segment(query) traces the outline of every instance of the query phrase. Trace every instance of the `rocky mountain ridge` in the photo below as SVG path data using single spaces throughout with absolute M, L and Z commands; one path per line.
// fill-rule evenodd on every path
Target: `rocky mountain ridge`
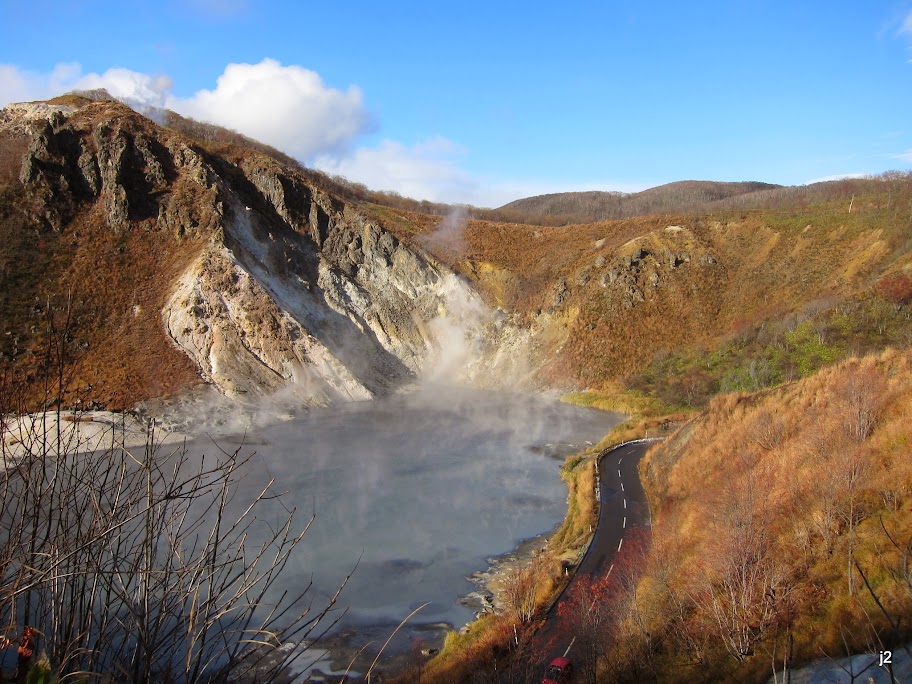
M 912 267 L 908 254 L 909 179 L 901 173 L 807 189 L 760 189 L 735 197 L 775 194 L 771 208 L 650 216 L 577 225 L 547 227 L 416 212 L 338 191 L 340 184 L 230 132 L 182 120 L 176 128 L 163 127 L 114 101 L 65 96 L 49 103 L 13 105 L 0 112 L 0 302 L 0 358 L 38 395 L 49 319 L 69 320 L 67 352 L 74 360 L 67 399 L 120 408 L 206 383 L 233 397 L 247 397 L 288 390 L 308 403 L 364 398 L 395 391 L 421 378 L 444 377 L 483 386 L 605 387 L 617 381 L 647 383 L 664 366 L 687 368 L 688 378 L 674 402 L 708 396 L 717 386 L 741 386 L 740 375 L 788 377 L 846 352 L 902 339 L 901 321 L 883 322 L 892 304 L 879 291 L 884 278 L 905 278 Z M 815 348 L 798 344 L 809 317 L 820 331 Z
M 75 106 L 44 104 L 9 106 L 0 117 L 0 137 L 27 142 L 18 177 L 29 198 L 36 232 L 54 237 L 106 230 L 115 237 L 142 231 L 179 246 L 182 264 L 179 273 L 157 297 L 158 312 L 133 306 L 134 317 L 156 316 L 171 345 L 191 360 L 201 380 L 232 396 L 269 394 L 287 388 L 305 402 L 322 404 L 337 399 L 362 399 L 394 391 L 424 376 L 445 373 L 451 378 L 488 386 L 527 378 L 529 334 L 502 314 L 495 317 L 465 280 L 416 246 L 408 246 L 353 207 L 315 187 L 289 167 L 249 150 L 217 154 L 157 125 L 115 101 L 82 102 Z M 147 267 L 157 254 L 135 254 L 137 267 Z

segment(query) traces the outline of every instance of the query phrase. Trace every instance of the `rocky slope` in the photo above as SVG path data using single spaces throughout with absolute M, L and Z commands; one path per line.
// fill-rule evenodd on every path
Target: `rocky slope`
M 877 348 L 902 341 L 906 324 L 877 289 L 885 278 L 912 274 L 908 233 L 912 181 L 903 174 L 811 189 L 776 189 L 777 201 L 769 210 L 694 212 L 550 228 L 417 213 L 339 192 L 340 185 L 296 165 L 284 155 L 220 129 L 183 120 L 164 128 L 118 103 L 67 96 L 51 102 L 9 106 L 0 115 L 0 356 L 31 389 L 31 403 L 57 398 L 37 381 L 47 360 L 49 320 L 73 362 L 67 379 L 68 397 L 115 408 L 182 391 L 202 381 L 236 398 L 287 390 L 308 402 L 368 398 L 433 375 L 493 386 L 524 384 L 598 388 L 619 378 L 634 379 L 646 369 L 659 378 L 670 354 L 690 373 L 670 402 L 710 394 L 727 378 L 769 367 L 773 376 L 793 377 L 793 343 L 803 323 L 814 327 L 819 344 L 801 350 L 832 361 L 852 348 Z M 838 354 L 818 349 L 837 337 L 844 340 Z
M 530 335 L 502 314 L 494 316 L 466 281 L 417 247 L 408 246 L 350 206 L 309 183 L 305 176 L 273 159 L 246 149 L 208 149 L 158 125 L 116 102 L 88 102 L 70 98 L 66 104 L 10 105 L 0 115 L 0 137 L 8 158 L 17 144 L 25 149 L 16 181 L 25 216 L 17 218 L 20 230 L 32 229 L 40 241 L 64 244 L 44 289 L 64 291 L 83 275 L 73 264 L 81 259 L 95 262 L 94 275 L 104 279 L 106 271 L 126 268 L 151 275 L 142 294 L 147 305 L 134 304 L 111 314 L 135 321 L 156 318 L 159 330 L 151 336 L 165 339 L 168 349 L 147 338 L 148 344 L 173 362 L 176 349 L 192 362 L 200 379 L 233 396 L 270 394 L 286 388 L 306 402 L 323 403 L 336 399 L 361 399 L 390 392 L 423 376 L 439 374 L 482 385 L 513 383 L 529 376 L 525 361 Z M 120 342 L 100 334 L 100 322 L 78 316 L 71 337 L 87 339 L 88 356 Z M 113 263 L 102 254 L 87 254 L 86 235 L 118 241 L 127 263 Z M 32 335 L 31 356 L 26 343 L 6 354 L 31 373 L 39 337 Z M 132 400 L 154 397 L 159 388 L 132 386 L 124 393 Z M 136 367 L 134 378 L 149 361 L 140 349 L 121 363 Z M 178 254 L 158 276 L 161 244 Z M 178 392 L 193 383 L 185 372 L 166 389 Z M 104 403 L 90 385 L 69 387 Z M 28 338 L 27 332 L 6 329 L 5 334 Z M 133 244 L 132 235 L 146 236 L 146 243 Z

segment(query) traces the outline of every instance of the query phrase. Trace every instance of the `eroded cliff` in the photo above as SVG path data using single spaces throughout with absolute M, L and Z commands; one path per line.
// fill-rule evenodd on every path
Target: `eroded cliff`
M 57 243 L 70 238 L 76 249 L 66 251 L 56 285 L 63 291 L 77 277 L 72 262 L 94 258 L 97 272 L 125 266 L 88 253 L 86 234 L 121 244 L 134 271 L 156 273 L 145 283 L 144 306 L 136 304 L 116 315 L 135 321 L 157 319 L 159 334 L 169 346 L 191 360 L 199 378 L 231 396 L 265 395 L 288 387 L 302 401 L 321 404 L 336 399 L 362 399 L 394 391 L 427 376 L 494 386 L 525 381 L 529 376 L 529 334 L 502 312 L 495 315 L 465 280 L 416 246 L 408 246 L 349 205 L 316 186 L 294 168 L 248 149 L 207 147 L 159 126 L 117 102 L 73 102 L 69 105 L 9 106 L 0 117 L 0 137 L 24 146 L 18 181 L 27 198 L 28 218 L 37 233 Z M 75 332 L 90 339 L 88 349 L 118 345 L 98 328 Z M 157 264 L 164 244 L 181 257 L 168 259 L 166 278 Z M 131 387 L 130 399 L 155 397 L 157 387 Z M 141 351 L 120 361 L 128 367 L 148 364 Z M 183 375 L 168 392 L 190 384 Z M 91 384 L 69 388 L 93 394 Z M 80 325 L 90 329 L 93 321 L 82 316 Z M 134 246 L 136 234 L 148 238 Z

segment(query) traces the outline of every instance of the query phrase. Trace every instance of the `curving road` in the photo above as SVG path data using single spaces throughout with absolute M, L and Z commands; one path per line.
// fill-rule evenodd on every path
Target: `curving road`
M 600 508 L 598 525 L 590 547 L 577 570 L 577 574 L 600 575 L 607 573 L 615 553 L 621 549 L 625 535 L 632 526 L 648 525 L 650 519 L 648 506 L 639 476 L 638 462 L 652 443 L 645 442 L 628 444 L 601 454 L 599 463 L 600 485 Z
M 587 552 L 570 581 L 547 614 L 545 623 L 536 636 L 536 640 L 544 644 L 551 642 L 559 646 L 549 658 L 560 655 L 570 642 L 570 637 L 560 624 L 557 611 L 561 601 L 578 577 L 586 575 L 599 576 L 611 572 L 614 556 L 622 547 L 626 535 L 632 528 L 650 524 L 649 508 L 639 476 L 638 465 L 640 459 L 651 445 L 652 441 L 633 443 L 602 452 L 599 456 L 599 492 L 600 508 L 597 528 Z

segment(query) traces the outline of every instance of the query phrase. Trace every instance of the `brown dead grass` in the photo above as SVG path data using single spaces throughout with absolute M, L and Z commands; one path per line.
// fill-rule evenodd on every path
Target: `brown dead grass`
M 905 176 L 864 182 L 857 187 L 867 195 L 857 197 L 850 212 L 844 197 L 822 193 L 820 204 L 782 209 L 653 217 L 558 227 L 531 226 L 474 220 L 466 225 L 466 253 L 437 255 L 473 282 L 492 304 L 525 314 L 546 313 L 548 322 L 540 334 L 548 360 L 543 377 L 557 386 L 585 386 L 610 391 L 616 379 L 632 377 L 659 355 L 687 349 L 714 350 L 745 332 L 792 318 L 799 321 L 823 307 L 848 306 L 873 294 L 877 280 L 911 258 L 912 244 L 906 229 L 912 199 L 912 179 Z M 384 208 L 377 220 L 396 215 L 391 224 L 406 241 L 429 232 L 444 219 Z M 623 288 L 603 283 L 607 271 L 629 276 Z M 631 266 L 622 261 L 642 249 L 648 258 Z M 629 300 L 626 284 L 633 284 L 643 301 Z M 686 259 L 673 268 L 666 266 L 669 253 Z M 669 226 L 682 226 L 684 231 L 665 230 Z
M 154 231 L 135 230 L 124 236 L 114 236 L 99 225 L 97 230 L 79 245 L 62 283 L 76 292 L 85 313 L 77 318 L 89 344 L 88 350 L 78 365 L 74 383 L 75 388 L 92 386 L 102 404 L 112 408 L 126 408 L 143 399 L 170 395 L 198 382 L 197 370 L 188 357 L 176 348 L 164 330 L 161 313 L 174 282 L 196 257 L 203 244 L 202 236 L 177 240 L 173 236 Z M 97 269 L 99 254 L 109 262 L 106 269 Z
M 872 291 L 873 284 L 898 261 L 908 260 L 912 247 L 906 228 L 912 180 L 904 177 L 895 182 L 869 182 L 865 201 L 856 201 L 850 213 L 842 198 L 798 209 L 640 218 L 583 225 L 546 227 L 471 221 L 466 229 L 467 253 L 457 267 L 498 305 L 520 312 L 547 312 L 552 318 L 550 361 L 546 375 L 553 382 L 604 388 L 614 379 L 637 373 L 659 353 L 677 351 L 680 347 L 714 349 L 740 330 L 793 315 L 800 316 L 811 307 L 844 301 Z M 623 286 L 603 283 L 607 271 L 628 275 L 643 301 L 630 300 Z M 622 261 L 637 249 L 645 250 L 646 259 L 631 266 Z M 667 264 L 669 253 L 687 259 L 670 269 Z M 666 226 L 683 226 L 684 231 L 666 230 Z
M 855 576 L 856 594 L 848 596 L 847 548 L 851 538 L 855 557 L 873 580 L 880 599 L 905 624 L 912 609 L 912 595 L 886 571 L 896 553 L 883 533 L 882 525 L 903 541 L 912 537 L 912 461 L 908 447 L 912 441 L 912 353 L 889 350 L 876 357 L 853 358 L 799 382 L 755 394 L 718 396 L 705 413 L 650 452 L 640 467 L 653 505 L 653 565 L 642 586 L 656 606 L 654 630 L 668 629 L 673 612 L 665 586 L 694 597 L 720 570 L 714 565 L 719 541 L 730 522 L 725 513 L 735 498 L 752 497 L 755 519 L 792 586 L 797 600 L 792 626 L 797 660 L 819 658 L 821 653 L 835 656 L 872 647 L 866 640 L 870 623 L 888 639 L 894 639 L 859 576 Z M 742 681 L 760 681 L 768 675 L 769 661 L 758 654 L 737 665 L 720 652 L 716 642 L 693 681 L 709 681 L 718 667 Z M 873 427 L 869 435 L 858 438 L 859 414 L 851 393 L 860 383 L 872 414 Z M 844 512 L 852 490 L 857 516 L 853 534 L 843 518 L 826 514 L 835 507 Z M 848 462 L 858 463 L 864 476 L 853 491 L 844 476 Z M 663 667 L 680 666 L 680 653 L 666 652 Z M 691 606 L 691 621 L 702 621 L 699 606 Z M 783 634 L 769 634 L 769 645 Z
M 30 327 L 33 331 L 28 350 L 18 356 L 12 367 L 19 378 L 41 378 L 44 359 L 41 350 L 47 341 L 44 330 L 50 317 L 59 331 L 51 337 L 67 334 L 68 363 L 64 373 L 68 380 L 62 404 L 70 405 L 77 399 L 115 409 L 131 407 L 139 400 L 176 393 L 199 381 L 192 362 L 171 343 L 164 329 L 161 313 L 171 287 L 182 271 L 189 266 L 203 244 L 200 237 L 178 240 L 149 226 L 118 235 L 105 224 L 100 208 L 92 208 L 75 219 L 66 233 L 35 236 L 33 249 L 45 249 L 53 255 L 45 270 L 35 275 L 41 278 L 40 288 L 51 308 L 39 305 Z M 47 400 L 41 385 L 32 385 L 31 402 Z M 69 307 L 70 330 L 62 331 Z
M 77 400 L 116 409 L 132 407 L 137 401 L 181 391 L 199 381 L 195 366 L 169 341 L 161 319 L 161 310 L 178 275 L 190 264 L 210 235 L 205 229 L 181 238 L 159 228 L 155 218 L 134 217 L 128 230 L 117 231 L 107 224 L 102 200 L 78 203 L 63 230 L 55 231 L 39 220 L 51 200 L 42 198 L 40 189 L 27 192 L 15 181 L 0 186 L 0 268 L 5 274 L 0 303 L 3 325 L 0 349 L 7 380 L 24 385 L 26 406 L 32 409 L 47 402 L 71 405 Z M 113 122 L 154 137 L 156 125 L 116 102 L 80 102 L 84 107 L 67 123 L 77 131 L 90 131 L 94 125 Z M 43 378 L 49 362 L 46 357 L 47 344 L 64 345 L 63 396 L 45 389 Z M 170 190 L 176 202 L 183 202 L 192 215 L 200 211 L 196 205 L 213 198 L 199 196 L 197 185 L 183 183 L 178 176 Z M 131 197 L 131 208 L 154 202 L 155 198 Z
M 268 163 L 274 170 L 322 192 L 343 192 L 334 202 L 340 212 L 360 211 L 415 248 L 452 267 L 477 287 L 489 304 L 514 312 L 521 323 L 537 321 L 544 382 L 560 387 L 586 387 L 611 392 L 619 378 L 629 380 L 659 356 L 683 349 L 713 350 L 740 333 L 789 316 L 800 316 L 820 303 L 843 303 L 872 290 L 881 275 L 910 260 L 912 244 L 907 232 L 912 180 L 903 175 L 851 185 L 855 199 L 847 205 L 843 192 L 807 194 L 818 204 L 763 210 L 689 213 L 550 227 L 471 219 L 465 227 L 464 249 L 437 245 L 426 238 L 445 220 L 441 215 L 415 211 L 425 204 L 387 201 L 363 188 L 328 179 L 234 133 L 176 118 L 171 129 L 162 129 L 115 101 L 92 101 L 74 95 L 60 101 L 81 107 L 71 124 L 88 135 L 94 126 L 115 121 L 165 142 L 181 139 L 181 131 L 197 140 L 196 148 L 227 174 L 247 163 Z M 61 264 L 59 258 L 82 258 L 99 266 L 103 260 L 130 270 L 129 260 L 92 252 L 96 227 L 90 207 L 80 207 L 66 236 L 42 236 L 33 244 L 18 235 L 16 250 L 0 249 L 0 263 L 11 269 L 31 249 L 48 273 L 47 284 L 26 281 L 8 300 L 16 300 L 18 314 L 8 307 L 7 321 L 23 317 L 35 300 L 64 296 L 65 289 L 85 290 L 92 300 L 109 295 L 91 268 Z M 157 342 L 142 313 L 135 322 L 125 308 L 100 322 L 109 332 L 96 334 L 91 352 L 92 377 L 111 376 L 112 390 L 102 393 L 105 402 L 133 387 L 149 384 L 146 394 L 187 383 L 186 369 Z M 162 276 L 172 277 L 171 262 L 184 258 L 167 252 L 166 244 L 130 239 L 115 247 L 138 263 L 162 255 Z M 175 367 L 174 379 L 154 387 L 154 378 L 124 359 L 148 340 L 160 359 L 149 366 L 158 370 Z M 157 292 L 166 285 L 155 273 L 145 282 L 141 263 L 136 274 L 103 276 L 114 284 Z M 9 139 L 0 152 L 11 159 L 21 154 L 23 141 Z M 190 208 L 212 203 L 212 197 L 187 192 L 184 200 Z M 8 191 L 13 192 L 17 164 L 4 162 Z M 154 219 L 137 220 L 135 230 L 155 232 Z M 20 338 L 34 337 L 30 321 L 16 329 Z M 179 177 L 167 191 L 183 192 Z M 686 381 L 700 384 L 698 373 Z M 110 249 L 96 240 L 95 249 Z

